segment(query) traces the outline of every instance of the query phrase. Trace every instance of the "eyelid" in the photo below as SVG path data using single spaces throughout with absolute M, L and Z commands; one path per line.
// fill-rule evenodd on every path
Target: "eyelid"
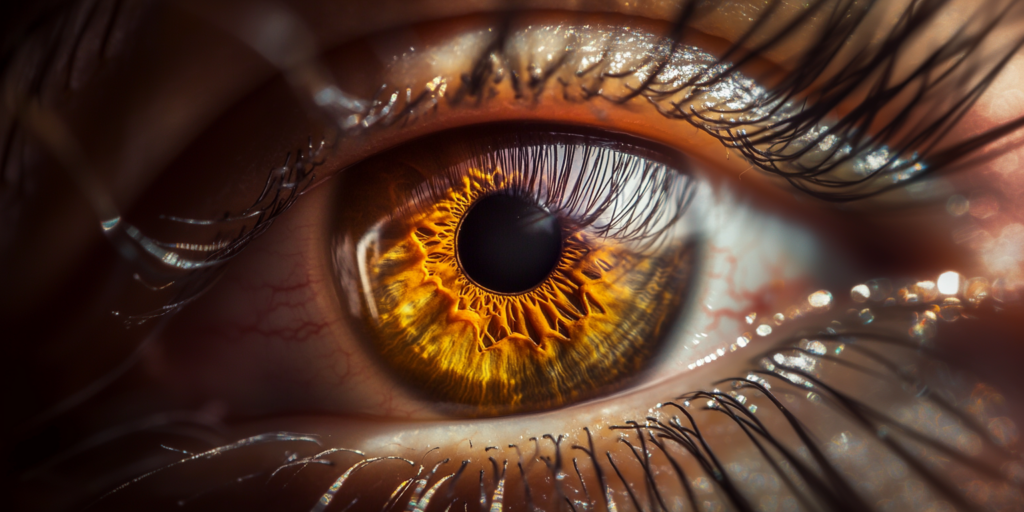
M 387 126 L 374 126 L 346 135 L 338 152 L 343 160 L 331 162 L 331 168 L 342 168 L 362 154 L 370 154 L 433 130 L 486 122 L 495 118 L 555 121 L 626 132 L 679 148 L 719 168 L 732 168 L 735 174 L 745 173 L 752 167 L 740 158 L 730 159 L 736 152 L 716 139 L 708 130 L 695 129 L 671 116 L 661 116 L 654 107 L 638 103 L 620 108 L 613 100 L 604 102 L 602 98 L 558 98 L 556 79 L 546 78 L 533 98 L 519 98 L 515 78 L 499 78 L 500 68 L 495 77 L 496 87 L 490 98 L 467 102 L 451 98 L 465 92 L 466 83 L 459 85 L 457 77 L 485 60 L 477 48 L 491 38 L 492 20 L 486 18 L 454 21 L 406 33 L 384 35 L 384 46 L 373 41 L 343 49 L 326 58 L 341 80 L 341 88 L 366 97 L 379 98 L 367 117 L 368 122 Z M 536 19 L 528 17 L 517 22 L 516 37 L 531 37 L 550 26 L 553 30 L 579 30 L 582 34 L 599 33 L 590 25 L 530 24 L 531 20 L 541 22 L 547 19 L 542 15 Z M 500 54 L 507 50 L 509 64 L 533 58 L 532 52 L 545 49 L 544 41 L 494 51 Z M 634 27 L 614 37 L 636 37 L 637 52 L 647 52 L 652 35 Z M 759 172 L 747 176 L 749 184 L 776 191 Z M 403 121 L 401 127 L 393 127 L 395 113 L 414 119 L 427 117 L 431 123 Z M 424 96 L 430 112 L 416 112 L 414 104 Z M 562 83 L 564 73 L 559 64 L 553 69 Z M 458 42 L 467 37 L 481 38 L 480 42 Z M 680 49 L 704 56 L 700 50 Z M 536 66 L 545 66 L 542 54 Z M 379 122 L 378 112 L 385 117 L 386 123 Z M 380 60 L 366 57 L 377 52 Z M 610 34 L 619 29 L 613 25 L 608 28 Z M 517 73 L 515 65 L 510 65 L 510 73 Z M 359 68 L 359 74 L 343 72 Z M 585 87 L 582 80 L 572 87 Z M 389 47 L 399 53 L 386 53 Z M 436 67 L 438 62 L 446 63 L 444 67 Z M 543 103 L 543 115 L 537 107 Z M 712 45 L 722 44 L 707 40 Z
M 470 108 L 452 108 L 445 111 L 445 115 L 432 115 L 429 123 L 417 123 L 399 128 L 370 129 L 363 133 L 347 134 L 334 149 L 332 157 L 325 164 L 313 186 L 317 186 L 334 172 L 365 156 L 398 144 L 427 132 L 454 126 L 473 124 L 498 118 L 507 119 L 523 118 L 535 121 L 538 113 L 535 106 L 488 101 Z M 670 145 L 679 145 L 681 124 L 674 120 L 661 118 L 651 111 L 633 111 L 602 103 L 595 107 L 594 102 L 569 103 L 545 100 L 544 120 L 593 126 L 614 131 L 621 130 Z M 738 158 L 728 159 L 730 151 L 705 133 L 695 129 L 693 134 L 698 140 L 686 134 L 687 149 L 695 152 L 716 167 L 732 166 L 745 186 L 757 187 L 767 197 L 776 196 L 781 204 L 788 203 L 786 193 L 770 184 L 758 173 L 748 173 L 750 166 Z M 354 75 L 341 71 L 345 69 L 359 69 L 344 61 L 344 56 L 366 57 L 366 48 L 357 45 L 355 49 L 346 47 L 336 51 L 334 62 L 329 55 L 326 59 L 344 80 Z M 263 92 L 248 99 L 235 110 L 243 111 L 261 103 L 260 94 L 268 92 L 266 87 Z M 265 123 L 278 131 L 281 125 L 296 124 L 295 119 Z M 269 87 L 269 97 L 285 94 L 279 87 Z M 359 91 L 359 82 L 343 83 L 344 87 Z M 614 116 L 601 112 L 595 116 L 595 109 L 615 110 Z M 268 98 L 263 98 L 261 104 L 274 103 Z M 363 83 L 362 87 L 371 89 L 377 86 Z M 449 107 L 442 101 L 440 108 L 444 109 Z M 293 102 L 282 102 L 289 106 Z M 343 60 L 338 62 L 338 54 Z
M 878 156 L 880 155 L 889 155 L 892 153 L 885 153 L 886 147 L 881 147 L 877 144 L 876 146 L 881 153 L 876 152 L 876 154 L 872 154 L 876 160 L 886 161 L 887 160 L 883 157 Z M 727 3 L 727 5 L 720 10 L 712 14 L 712 18 L 713 17 L 717 15 L 725 15 L 721 13 L 728 9 L 733 7 L 737 4 L 733 3 Z M 779 20 L 779 23 L 784 22 L 785 18 L 785 13 L 773 12 L 773 21 L 777 16 Z M 375 93 L 372 91 L 363 91 L 365 92 L 364 97 L 369 97 L 373 95 Z M 812 22 L 820 22 L 819 18 L 813 18 L 812 16 Z M 342 162 L 338 165 L 335 166 L 337 167 L 343 167 L 346 163 Z M 802 9 L 797 9 L 791 12 L 800 12 L 801 10 Z M 816 1 L 815 5 L 822 5 L 822 3 Z M 516 13 L 515 15 L 520 17 L 523 13 Z M 807 24 L 809 28 L 815 24 L 811 23 L 811 24 Z M 377 134 L 378 138 L 382 138 L 379 133 Z M 900 165 L 899 164 L 900 161 L 896 161 L 896 165 Z M 912 172 L 918 172 L 920 171 L 913 170 L 911 169 Z M 638 23 L 644 23 L 640 19 Z M 715 160 L 720 160 L 720 158 L 716 158 Z M 914 160 L 910 160 L 911 164 Z M 714 143 L 710 145 L 714 146 Z M 769 26 L 771 25 L 773 24 L 769 24 Z M 757 40 L 753 40 L 751 41 L 755 41 Z
M 339 170 L 364 155 L 368 155 L 436 130 L 489 122 L 495 119 L 560 122 L 628 133 L 674 147 L 681 147 L 694 150 L 706 161 L 713 161 L 716 166 L 733 166 L 737 174 L 750 167 L 739 160 L 724 161 L 722 157 L 728 152 L 720 143 L 698 130 L 691 130 L 683 125 L 660 118 L 653 111 L 619 108 L 613 104 L 596 100 L 571 102 L 549 97 L 519 102 L 498 97 L 472 105 L 454 106 L 447 98 L 436 106 L 444 115 L 432 113 L 426 116 L 430 122 L 406 123 L 400 127 L 372 128 L 363 133 L 355 132 L 343 138 L 335 159 L 328 166 Z M 416 58 L 416 53 L 382 54 L 379 63 L 367 65 L 363 62 L 374 46 L 370 43 L 340 49 L 324 57 L 340 78 L 342 89 L 360 92 L 365 98 L 384 92 L 377 89 L 381 83 L 398 83 L 399 105 L 407 93 L 418 94 L 421 77 L 413 78 L 405 75 L 420 75 L 427 88 L 437 87 L 427 75 L 434 76 L 435 72 L 409 73 L 393 69 L 394 64 L 383 64 L 402 57 Z M 489 18 L 475 20 L 460 20 L 449 22 L 448 27 L 433 25 L 424 33 L 412 36 L 388 34 L 382 36 L 385 40 L 392 39 L 386 47 L 402 46 L 392 41 L 416 41 L 418 52 L 430 54 L 433 40 L 447 41 L 451 34 L 464 32 L 470 27 L 488 27 Z M 469 64 L 448 70 L 448 76 L 459 76 Z M 459 84 L 449 81 L 446 85 L 449 99 Z M 750 182 L 757 183 L 760 178 L 750 174 Z M 361 69 L 359 74 L 344 72 L 353 69 Z M 375 80 L 366 78 L 375 74 L 382 77 Z M 383 99 L 388 100 L 389 87 Z M 681 130 L 687 135 L 681 139 Z M 544 113 L 537 107 L 542 104 Z

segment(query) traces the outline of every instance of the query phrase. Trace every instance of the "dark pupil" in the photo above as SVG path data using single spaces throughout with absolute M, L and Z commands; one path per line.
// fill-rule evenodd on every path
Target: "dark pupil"
M 544 281 L 561 257 L 561 231 L 558 219 L 530 202 L 506 195 L 497 194 L 485 197 L 473 204 L 463 219 L 457 235 L 456 248 L 463 271 L 478 285 L 499 293 L 515 293 L 527 291 Z

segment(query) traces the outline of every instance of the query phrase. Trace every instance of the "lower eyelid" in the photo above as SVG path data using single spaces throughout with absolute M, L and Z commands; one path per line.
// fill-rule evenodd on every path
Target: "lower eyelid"
M 463 423 L 454 426 L 449 423 L 382 423 L 378 421 L 291 417 L 243 425 L 249 433 L 283 429 L 322 432 L 331 446 L 359 449 L 371 456 L 390 454 L 406 458 L 429 468 L 444 457 L 452 460 L 438 475 L 453 474 L 461 460 L 472 460 L 471 482 L 460 483 L 460 496 L 476 496 L 476 471 L 483 470 L 485 474 L 487 500 L 492 500 L 494 481 L 490 457 L 500 466 L 509 460 L 508 503 L 520 503 L 524 499 L 516 472 L 521 453 L 530 454 L 530 438 L 549 433 L 570 433 L 574 436 L 566 440 L 566 444 L 583 443 L 582 426 L 592 427 L 598 446 L 611 452 L 626 481 L 640 483 L 645 475 L 616 433 L 607 430 L 609 423 L 644 417 L 647 408 L 681 390 L 700 386 L 684 387 L 677 381 L 604 403 L 584 404 L 567 411 L 559 411 L 529 419 L 503 419 Z M 297 486 L 292 490 L 304 489 L 312 496 L 325 490 L 338 475 L 333 471 L 304 475 L 302 487 Z M 713 423 L 702 422 L 701 426 L 708 434 L 708 441 L 719 447 L 734 444 L 739 432 L 717 429 Z M 737 374 L 747 363 L 747 359 L 738 358 L 730 361 L 731 369 L 720 365 L 711 365 L 699 374 L 707 378 Z M 282 264 L 272 272 L 294 273 L 296 265 L 288 265 L 288 258 L 303 252 L 305 247 L 277 248 L 271 250 Z M 400 483 L 396 469 L 383 466 L 368 468 L 364 477 Z M 297 217 L 302 210 L 326 211 L 322 189 L 309 197 L 307 202 L 294 211 Z M 605 476 L 617 490 L 616 499 L 621 503 L 628 500 L 609 465 L 602 460 Z M 719 455 L 724 462 L 757 459 L 744 458 L 745 452 L 733 453 L 722 447 Z M 579 457 L 581 471 L 592 471 L 583 453 L 567 449 L 565 457 Z M 659 473 L 657 483 L 671 489 L 676 485 L 672 472 Z M 713 502 L 724 500 L 721 494 L 700 492 L 701 499 Z M 542 466 L 534 462 L 532 470 L 526 463 L 527 474 L 546 475 Z M 697 487 L 714 484 L 695 479 L 700 472 L 694 468 L 688 468 Z M 279 223 L 280 232 L 289 232 L 287 216 Z M 544 483 L 534 484 L 533 491 L 538 492 L 545 490 Z M 349 467 L 349 460 L 338 458 L 338 466 Z M 426 454 L 435 445 L 443 448 L 432 455 Z M 486 450 L 490 446 L 497 446 L 498 450 Z M 519 452 L 508 444 L 517 444 Z M 476 448 L 468 448 L 471 440 Z M 313 252 L 326 252 L 315 248 Z
M 623 408 L 580 405 L 568 421 L 516 418 L 447 424 L 417 423 L 414 428 L 371 420 L 337 420 L 313 417 L 281 418 L 238 426 L 236 436 L 287 429 L 322 433 L 328 446 L 361 450 L 365 455 L 326 458 L 337 461 L 339 469 L 325 472 L 313 469 L 283 492 L 313 500 L 357 460 L 365 457 L 398 456 L 410 462 L 367 468 L 363 479 L 349 480 L 336 497 L 338 501 L 380 499 L 421 466 L 427 471 L 445 459 L 438 472 L 427 477 L 429 485 L 456 474 L 463 461 L 470 463 L 454 496 L 476 503 L 481 485 L 485 488 L 485 503 L 492 502 L 499 479 L 505 482 L 505 507 L 524 506 L 528 495 L 517 467 L 522 464 L 536 502 L 545 503 L 558 493 L 551 486 L 560 481 L 564 493 L 584 499 L 572 462 L 576 463 L 595 502 L 602 502 L 602 487 L 588 453 L 576 447 L 589 448 L 585 427 L 589 427 L 605 482 L 620 508 L 631 509 L 631 499 L 622 484 L 627 481 L 641 501 L 654 498 L 642 484 L 646 476 L 641 463 L 623 442 L 623 438 L 639 449 L 641 443 L 631 430 L 610 430 L 611 425 L 629 426 L 627 420 L 653 416 L 668 422 L 667 416 L 682 415 L 676 409 L 655 407 L 656 396 L 672 396 L 679 392 L 678 384 L 647 395 L 637 395 Z M 827 418 L 836 408 L 829 405 L 830 394 L 821 389 L 811 391 L 774 379 L 771 389 L 781 402 L 808 429 L 828 463 L 837 466 L 849 485 L 863 484 L 858 492 L 900 500 L 915 496 L 934 501 L 955 498 L 927 486 L 928 479 L 915 464 L 916 455 L 901 456 L 881 444 L 887 439 L 849 419 Z M 930 433 L 943 424 L 937 440 L 958 453 L 974 456 L 984 441 L 955 421 L 943 420 L 942 407 L 914 399 L 915 389 L 900 391 L 879 385 L 878 376 L 853 374 L 838 389 L 865 402 L 866 406 L 897 419 L 887 427 L 894 437 L 903 425 Z M 774 471 L 749 442 L 744 432 L 723 415 L 703 410 L 703 398 L 686 407 L 697 419 L 706 445 L 713 448 L 734 484 L 741 487 L 747 499 L 785 498 L 789 489 L 783 472 Z M 746 388 L 737 390 L 761 408 L 754 414 L 796 458 L 795 463 L 809 463 L 814 456 L 798 438 L 788 434 L 790 426 L 757 391 Z M 687 473 L 686 483 L 702 502 L 728 504 L 720 486 L 678 444 L 670 451 Z M 677 473 L 655 447 L 648 445 L 656 471 L 651 475 L 665 497 L 684 497 Z M 973 478 L 984 486 L 980 492 L 996 493 L 997 479 L 963 472 L 959 463 L 948 462 L 931 470 L 939 479 Z M 935 391 L 955 394 L 958 400 L 978 400 L 990 408 L 1002 398 L 995 394 L 972 395 L 973 380 Z M 919 364 L 920 352 L 911 349 L 902 356 L 886 356 L 905 364 Z M 872 364 L 851 348 L 842 354 L 847 363 Z M 364 481 L 386 486 L 383 491 L 374 486 L 378 499 L 359 492 Z M 552 469 L 558 438 L 564 478 Z M 837 315 L 825 315 L 803 326 L 821 325 Z M 849 367 L 821 366 L 827 376 Z M 993 408 L 987 416 L 1012 426 Z M 927 365 L 922 365 L 918 377 L 929 381 Z M 453 494 L 439 494 L 438 500 L 449 503 Z M 776 452 L 763 436 L 757 435 L 772 454 Z M 734 375 L 735 369 L 719 368 L 721 375 Z M 829 341 L 829 353 L 841 346 Z M 498 478 L 507 463 L 506 479 Z M 646 411 L 638 404 L 649 404 L 652 408 Z M 722 390 L 736 392 L 726 383 Z M 299 449 L 299 453 L 310 453 L 317 450 Z

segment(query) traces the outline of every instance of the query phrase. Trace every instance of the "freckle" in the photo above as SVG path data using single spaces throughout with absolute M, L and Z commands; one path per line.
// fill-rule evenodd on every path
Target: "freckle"
M 992 85 L 993 90 L 999 90 L 1012 86 L 1017 85 L 1018 81 L 1024 74 L 1024 59 L 1019 54 L 1007 63 L 1002 72 L 998 74 L 995 81 Z
M 1016 194 L 1011 202 L 1012 206 L 1012 211 L 1013 215 L 1020 219 L 1024 219 L 1024 199 L 1024 190 Z
M 984 179 L 995 185 L 1002 192 L 1011 196 L 1024 192 L 1024 161 L 1022 161 L 1022 150 L 1016 150 L 999 156 L 987 164 L 988 171 L 983 174 Z

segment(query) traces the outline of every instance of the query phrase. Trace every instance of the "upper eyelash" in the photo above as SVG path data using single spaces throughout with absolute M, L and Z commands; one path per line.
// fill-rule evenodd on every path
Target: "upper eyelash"
M 877 70 L 893 63 L 909 40 L 928 24 L 931 16 L 943 2 L 918 2 L 901 32 L 895 31 L 880 45 L 884 50 L 867 56 L 862 63 L 854 62 L 844 68 L 844 72 L 819 87 L 812 85 L 835 60 L 837 51 L 864 19 L 873 3 L 856 10 L 849 2 L 850 11 L 833 17 L 833 24 L 824 28 L 819 39 L 805 46 L 810 49 L 793 69 L 780 79 L 780 84 L 749 110 L 709 108 L 707 113 L 660 107 L 661 114 L 686 120 L 718 138 L 728 147 L 737 149 L 762 170 L 782 176 L 802 190 L 819 198 L 844 201 L 864 198 L 923 177 L 921 172 L 908 180 L 867 191 L 839 191 L 834 189 L 854 189 L 886 172 L 893 173 L 928 160 L 929 173 L 948 166 L 965 147 L 977 146 L 998 137 L 1003 131 L 977 137 L 939 155 L 932 153 L 935 144 L 964 113 L 984 90 L 1006 62 L 1001 60 L 978 85 L 965 92 L 966 97 L 947 112 L 934 116 L 943 121 L 929 124 L 902 136 L 893 152 L 881 144 L 901 128 L 908 114 L 929 98 L 928 94 L 949 81 L 955 70 L 966 63 L 993 27 L 952 40 L 934 52 L 912 76 L 919 79 L 954 59 L 952 66 L 941 74 L 941 79 L 923 86 L 914 100 L 904 106 L 891 122 L 867 136 L 872 121 L 894 96 L 918 82 L 908 79 L 893 87 L 881 87 L 889 79 L 887 74 L 874 75 Z M 724 60 L 738 50 L 738 46 L 731 47 L 713 68 L 720 65 L 724 70 L 711 76 L 703 75 L 687 83 L 709 88 L 725 79 L 746 60 L 759 57 L 771 49 L 770 43 L 746 52 L 736 64 Z M 886 162 L 859 179 L 839 179 L 829 173 L 840 165 L 865 156 L 882 153 Z M 734 116 L 760 110 L 766 125 L 750 133 L 732 128 L 732 120 L 717 119 L 708 114 Z M 858 108 L 829 125 L 827 119 L 837 105 L 852 94 L 865 88 L 871 92 Z M 798 160 L 818 145 L 838 134 L 839 144 L 833 144 L 828 157 L 813 165 L 802 165 Z M 636 94 L 648 94 L 653 102 L 675 91 L 659 90 L 657 81 L 647 80 L 637 89 Z M 804 15 L 809 15 L 827 3 L 819 0 L 809 6 Z M 782 31 L 774 43 L 783 43 L 785 33 L 799 23 L 799 19 Z M 793 112 L 784 112 L 785 107 L 803 97 Z M 846 140 L 854 146 L 844 153 L 838 152 Z M 1007 58 L 1021 47 L 1019 42 L 1007 51 Z M 740 37 L 741 42 L 759 28 L 756 23 L 753 29 Z M 922 153 L 900 158 L 920 146 Z M 820 51 L 829 58 L 812 60 Z M 969 50 L 962 53 L 956 51 L 964 47 Z
M 831 201 L 849 201 L 867 198 L 924 178 L 928 174 L 948 169 L 965 155 L 1024 125 L 1022 118 L 942 150 L 936 146 L 968 110 L 1024 42 L 1024 37 L 1006 50 L 976 83 L 969 82 L 976 53 L 996 26 L 998 17 L 978 32 L 960 32 L 929 55 L 911 76 L 893 84 L 889 69 L 914 37 L 927 27 L 946 0 L 916 2 L 904 13 L 905 17 L 873 52 L 864 52 L 845 66 L 844 71 L 818 84 L 826 68 L 835 63 L 848 38 L 860 28 L 875 2 L 860 5 L 850 1 L 840 6 L 794 67 L 779 79 L 780 84 L 741 109 L 708 107 L 703 111 L 682 109 L 680 103 L 661 104 L 684 89 L 707 90 L 735 78 L 734 73 L 746 62 L 760 57 L 786 40 L 786 36 L 803 18 L 817 13 L 830 2 L 817 0 L 789 25 L 758 47 L 745 51 L 739 46 L 764 27 L 758 22 L 714 63 L 682 84 L 668 84 L 658 79 L 678 48 L 678 38 L 696 10 L 684 8 L 670 30 L 671 35 L 634 69 L 609 73 L 602 71 L 602 61 L 575 75 L 595 78 L 599 83 L 583 90 L 586 98 L 600 97 L 619 104 L 637 97 L 647 98 L 663 116 L 684 120 L 719 139 L 726 147 L 735 149 L 761 170 L 782 177 L 807 194 Z M 485 101 L 489 84 L 507 80 L 519 98 L 528 92 L 537 98 L 560 67 L 567 62 L 570 51 L 529 78 L 520 76 L 505 53 L 515 10 L 501 22 L 492 42 L 483 50 L 450 99 L 452 103 Z M 358 130 L 407 122 L 437 105 L 439 95 L 434 82 L 415 95 L 412 88 L 381 88 L 369 101 L 359 102 L 360 110 L 340 123 L 341 128 Z M 627 95 L 616 97 L 600 92 L 600 81 L 642 74 L 648 75 Z M 922 105 L 941 96 L 953 105 L 908 128 L 909 113 L 919 112 Z M 914 87 L 915 96 L 883 126 L 873 126 L 881 111 Z M 854 110 L 832 121 L 829 117 L 840 103 L 863 91 L 869 92 Z M 859 176 L 847 178 L 834 172 L 852 164 L 864 167 Z M 775 1 L 765 10 L 764 22 L 781 2 Z M 756 128 L 736 129 L 737 117 L 746 125 L 762 124 Z M 872 183 L 884 176 L 891 176 L 893 183 Z M 936 79 L 929 79 L 934 70 L 941 70 Z M 962 95 L 950 102 L 950 94 Z M 801 162 L 810 155 L 812 163 Z
M 836 200 L 855 200 L 890 189 L 901 184 L 891 184 L 880 190 L 868 192 L 822 192 L 819 187 L 832 188 L 857 185 L 880 174 L 884 167 L 859 180 L 845 182 L 824 177 L 837 163 L 827 160 L 821 164 L 792 171 L 779 168 L 777 162 L 793 161 L 793 155 L 785 152 L 795 140 L 803 138 L 829 114 L 835 106 L 858 90 L 866 89 L 871 92 L 852 112 L 841 117 L 833 124 L 830 134 L 840 127 L 841 139 L 853 141 L 855 151 L 839 160 L 848 160 L 855 155 L 877 150 L 878 145 L 869 141 L 873 138 L 896 143 L 895 154 L 906 154 L 920 147 L 921 158 L 912 157 L 911 162 L 926 160 L 932 173 L 951 165 L 964 149 L 995 140 L 1001 133 L 983 134 L 940 153 L 935 152 L 939 140 L 959 121 L 1024 42 L 1023 37 L 1010 47 L 980 81 L 963 90 L 942 90 L 941 93 L 963 94 L 950 109 L 927 119 L 927 125 L 922 128 L 921 124 L 895 141 L 891 139 L 904 126 L 910 114 L 927 101 L 934 101 L 937 90 L 959 77 L 956 72 L 970 73 L 976 70 L 964 69 L 998 23 L 999 17 L 994 17 L 990 24 L 978 33 L 959 33 L 926 57 L 927 64 L 917 68 L 912 75 L 896 84 L 890 84 L 889 72 L 874 74 L 881 69 L 890 69 L 911 39 L 927 27 L 945 1 L 912 3 L 903 20 L 881 45 L 886 51 L 866 55 L 851 71 L 849 66 L 837 77 L 830 78 L 823 87 L 810 90 L 813 79 L 820 77 L 825 67 L 832 63 L 834 55 L 815 66 L 797 66 L 791 76 L 782 81 L 791 85 L 773 90 L 773 94 L 785 101 L 797 98 L 804 92 L 812 92 L 812 106 L 801 110 L 798 115 L 765 128 L 784 150 L 767 154 L 756 151 L 757 136 L 729 134 L 721 139 L 726 143 L 739 143 L 744 153 L 764 170 L 784 176 L 803 190 L 819 197 Z M 834 24 L 826 27 L 821 38 L 809 46 L 816 48 L 827 48 L 826 54 L 841 49 L 834 39 L 856 30 L 865 17 L 834 17 Z M 902 106 L 887 124 L 877 129 L 870 138 L 866 136 L 879 112 L 899 95 L 915 86 L 919 86 L 913 100 Z M 928 81 L 930 71 L 943 69 L 937 80 Z M 807 148 L 821 141 L 825 134 L 818 134 Z M 1010 125 L 1020 127 L 1023 118 Z M 752 52 L 755 56 L 763 51 L 759 48 Z

